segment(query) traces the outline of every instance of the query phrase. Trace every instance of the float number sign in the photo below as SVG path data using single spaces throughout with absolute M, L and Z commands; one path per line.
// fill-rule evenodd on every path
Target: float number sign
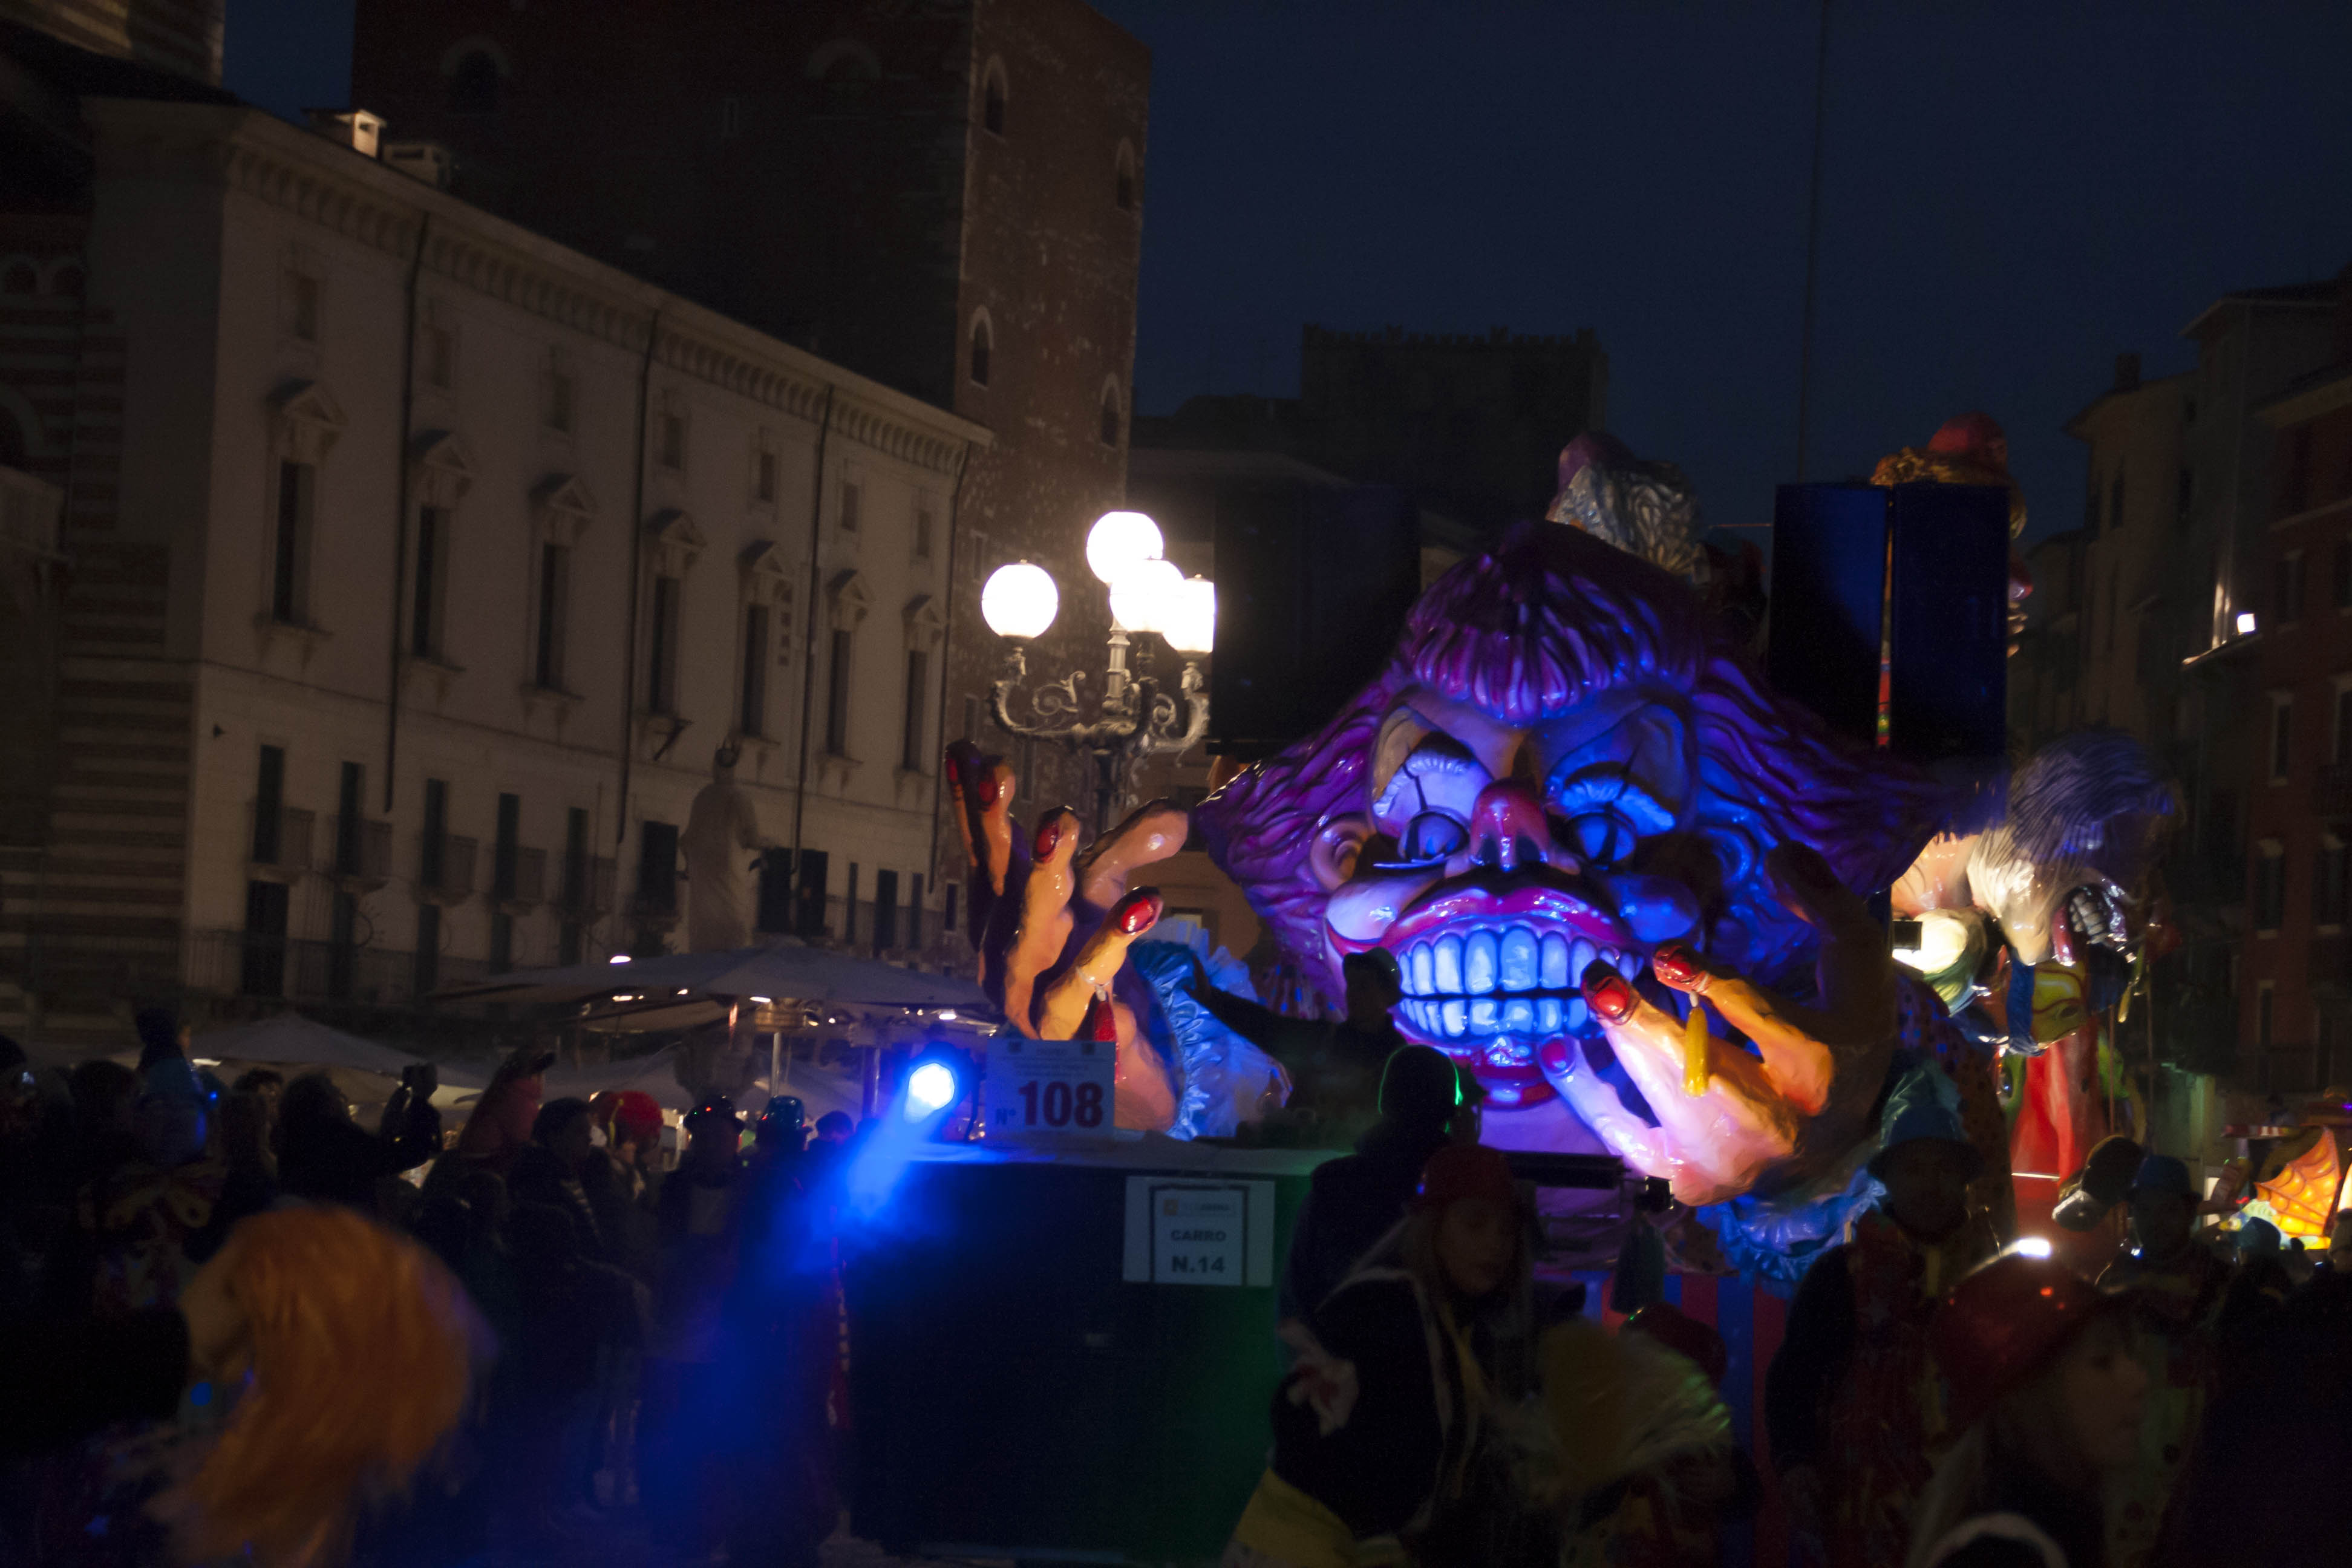
M 1108 1134 L 1113 1128 L 1114 1047 L 1109 1042 L 1039 1040 L 1016 1038 L 992 1043 L 987 1062 L 985 1126 L 989 1135 L 1041 1133 Z
M 1237 1186 L 1157 1186 L 1151 1192 L 1153 1283 L 1240 1287 L 1245 1283 L 1247 1222 L 1245 1190 Z

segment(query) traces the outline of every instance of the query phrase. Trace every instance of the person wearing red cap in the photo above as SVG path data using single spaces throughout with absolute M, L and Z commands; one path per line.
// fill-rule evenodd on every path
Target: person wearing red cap
M 1494 1411 L 1533 1390 L 1528 1214 L 1503 1154 L 1476 1145 L 1452 1145 L 1431 1156 L 1411 1213 L 1303 1322 L 1284 1328 L 1299 1358 L 1273 1401 L 1274 1457 L 1223 1554 L 1224 1568 L 1355 1568 L 1374 1563 L 1496 1561 L 1478 1535 L 1506 1522 L 1473 1474 L 1484 1479 Z
M 1943 1453 L 1921 1502 L 1907 1568 L 2110 1568 L 2104 1522 L 2105 1488 L 2137 1461 L 2148 1379 L 2127 1345 L 2121 1300 L 2104 1293 L 2054 1258 L 2011 1250 L 1974 1270 L 1951 1289 L 1934 1322 L 1932 1348 L 1949 1393 L 1948 1413 L 1959 1436 Z

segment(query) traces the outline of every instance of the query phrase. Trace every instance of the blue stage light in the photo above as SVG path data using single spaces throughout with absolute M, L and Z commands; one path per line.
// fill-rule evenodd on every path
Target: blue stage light
M 953 1068 L 944 1061 L 934 1058 L 919 1063 L 908 1074 L 905 1089 L 904 1113 L 908 1121 L 920 1121 L 943 1111 L 962 1097 L 963 1087 Z

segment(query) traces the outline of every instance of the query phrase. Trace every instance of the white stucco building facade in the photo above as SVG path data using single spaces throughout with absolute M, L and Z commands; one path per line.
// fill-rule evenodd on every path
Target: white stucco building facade
M 15 907 L 34 901 L 23 983 L 0 991 L 0 1027 L 73 1033 L 106 998 L 144 990 L 394 1005 L 474 973 L 683 943 L 686 893 L 675 840 L 721 745 L 734 745 L 764 839 L 799 856 L 802 929 L 910 957 L 940 953 L 944 899 L 921 875 L 936 863 L 941 695 L 959 476 L 985 428 L 856 375 L 467 205 L 355 149 L 239 107 L 121 100 L 85 102 L 98 163 L 85 237 L 85 309 L 120 341 L 119 469 L 107 515 L 68 503 L 64 551 L 154 562 L 152 584 L 79 619 L 65 651 L 61 773 L 46 862 L 11 882 Z

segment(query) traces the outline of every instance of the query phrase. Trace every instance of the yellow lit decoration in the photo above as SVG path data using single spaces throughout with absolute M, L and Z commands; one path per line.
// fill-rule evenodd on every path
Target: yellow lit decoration
M 1709 1031 L 1705 1010 L 1695 997 L 1685 1025 L 1684 1086 L 1686 1093 L 1694 1097 L 1702 1096 L 1707 1091 L 1709 1077 L 1708 1057 Z
M 2289 1237 L 2325 1238 L 2336 1206 L 2344 1172 L 2336 1138 L 2329 1127 L 2313 1127 L 2309 1146 L 2292 1153 L 2293 1142 L 2279 1152 L 2290 1156 L 2280 1163 L 2276 1174 L 2255 1183 L 2256 1197 L 2268 1205 L 2281 1232 Z

